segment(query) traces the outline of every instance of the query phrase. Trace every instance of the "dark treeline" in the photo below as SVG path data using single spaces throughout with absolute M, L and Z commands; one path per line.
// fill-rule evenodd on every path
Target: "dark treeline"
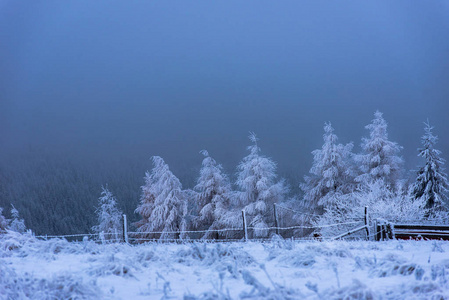
M 150 156 L 141 158 L 124 158 L 119 160 L 105 159 L 65 157 L 63 153 L 54 153 L 45 149 L 28 147 L 14 153 L 9 153 L 0 157 L 0 205 L 3 209 L 3 216 L 10 218 L 11 203 L 16 207 L 26 224 L 27 228 L 31 229 L 37 234 L 69 234 L 90 232 L 97 221 L 95 211 L 101 191 L 101 187 L 106 185 L 117 198 L 118 205 L 127 216 L 132 223 L 141 218 L 134 212 L 140 200 L 141 191 L 140 187 L 144 184 L 144 173 L 151 168 Z M 198 165 L 193 168 L 188 165 L 180 165 L 172 166 L 174 173 L 178 176 L 184 187 L 193 188 L 201 165 L 202 156 L 198 153 Z M 300 177 L 295 175 L 287 176 L 288 181 L 294 183 L 299 182 Z M 292 190 L 297 193 L 299 189 L 296 183 Z
M 134 164 L 131 160 L 114 162 L 82 161 L 39 149 L 28 149 L 21 152 L 2 157 L 0 168 L 0 207 L 4 208 L 3 214 L 9 219 L 11 203 L 18 209 L 27 226 L 38 234 L 65 234 L 89 232 L 96 221 L 95 210 L 101 190 L 102 185 L 108 185 L 119 200 L 119 206 L 134 220 L 134 210 L 138 202 L 142 180 L 142 175 L 149 164 L 142 163 L 138 165 Z

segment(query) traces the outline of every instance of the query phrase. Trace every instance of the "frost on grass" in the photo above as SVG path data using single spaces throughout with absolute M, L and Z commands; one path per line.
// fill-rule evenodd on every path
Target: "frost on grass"
M 254 263 L 255 259 L 248 253 L 238 247 L 226 244 L 219 244 L 195 243 L 184 249 L 179 251 L 174 255 L 177 262 L 190 266 L 199 264 L 205 266 L 214 268 L 219 272 L 224 272 L 229 273 L 231 277 L 235 278 L 239 277 L 241 268 L 246 267 Z
M 108 297 L 115 299 L 180 299 L 193 300 L 222 299 L 449 299 L 449 261 L 446 254 L 449 248 L 449 243 L 442 241 L 399 241 L 377 242 L 356 241 L 346 242 L 301 242 L 283 239 L 276 236 L 264 243 L 253 242 L 243 243 L 208 243 L 204 242 L 179 244 L 151 243 L 133 246 L 122 244 L 97 244 L 86 240 L 74 244 L 58 238 L 46 241 L 36 239 L 32 235 L 8 232 L 0 236 L 0 299 L 104 299 Z
M 402 258 L 395 255 L 387 255 L 386 257 L 380 260 L 375 262 L 371 267 L 369 274 L 374 277 L 386 277 L 398 275 L 407 276 L 412 275 L 416 270 L 421 268 L 414 263 L 409 262 Z
M 90 275 L 97 276 L 105 276 L 112 275 L 126 277 L 134 277 L 133 273 L 136 268 L 134 261 L 127 259 L 122 259 L 118 257 L 112 253 L 112 254 L 100 256 L 99 258 L 92 262 L 87 271 Z
M 377 295 L 370 289 L 364 284 L 358 280 L 354 280 L 350 285 L 340 288 L 332 288 L 326 291 L 322 294 L 318 294 L 320 299 L 336 299 L 371 300 L 378 299 Z
M 242 250 L 237 247 L 231 246 L 227 244 L 215 244 L 199 243 L 195 243 L 190 246 L 177 252 L 176 256 L 179 262 L 186 263 L 194 263 L 195 261 L 199 261 L 203 264 L 209 266 L 218 263 L 229 261 L 234 261 L 240 265 L 246 266 L 254 262 L 254 258 L 249 254 L 245 251 Z
M 265 267 L 265 265 L 261 264 L 260 267 L 269 281 L 271 286 L 267 286 L 261 283 L 252 273 L 247 270 L 242 270 L 242 277 L 245 283 L 246 284 L 252 287 L 250 292 L 245 291 L 240 294 L 240 298 L 245 299 L 294 299 L 305 298 L 298 290 L 286 287 L 273 281 L 272 277 L 270 276 Z
M 41 300 L 50 299 L 98 299 L 102 297 L 102 293 L 97 286 L 95 281 L 86 282 L 82 277 L 67 273 L 54 274 L 48 278 L 37 278 L 30 274 L 26 273 L 22 275 L 18 275 L 14 270 L 5 265 L 0 262 L 0 299 L 37 299 Z

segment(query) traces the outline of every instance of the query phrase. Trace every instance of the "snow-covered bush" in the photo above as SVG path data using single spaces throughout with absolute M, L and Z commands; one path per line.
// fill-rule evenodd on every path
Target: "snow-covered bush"
M 346 232 L 350 229 L 363 225 L 364 209 L 367 206 L 370 220 L 378 219 L 383 219 L 392 222 L 418 222 L 424 220 L 427 212 L 425 208 L 425 202 L 421 199 L 413 199 L 409 192 L 401 191 L 392 191 L 381 179 L 362 186 L 353 193 L 337 197 L 334 206 L 326 208 L 325 213 L 316 220 L 316 224 L 320 229 L 320 233 L 326 237 L 331 237 Z M 329 225 L 349 222 L 357 222 L 359 223 L 328 227 Z
M 103 238 L 108 241 L 118 241 L 122 233 L 122 224 L 121 220 L 122 216 L 122 212 L 117 208 L 117 202 L 115 198 L 112 194 L 107 187 L 102 187 L 101 197 L 99 199 L 99 207 L 95 210 L 98 218 L 98 225 L 92 227 L 93 231 L 102 235 Z
M 4 235 L 0 235 L 0 251 L 3 250 L 7 252 L 14 250 L 20 249 L 25 246 L 34 245 L 37 241 L 37 239 L 29 232 L 22 234 L 15 231 L 13 231 L 7 230 Z
M 259 154 L 260 150 L 257 144 L 257 136 L 252 132 L 249 137 L 254 144 L 248 147 L 250 154 L 243 159 L 238 166 L 237 180 L 236 184 L 241 189 L 241 193 L 236 194 L 237 202 L 241 203 L 245 211 L 248 218 L 248 225 L 253 228 L 254 237 L 267 237 L 269 232 L 266 228 L 274 225 L 273 210 L 273 204 L 283 202 L 288 191 L 287 187 L 284 180 L 277 181 L 276 168 L 276 164 L 271 159 Z M 239 226 L 239 224 L 234 225 Z
M 187 213 L 187 200 L 182 190 L 182 186 L 178 178 L 170 171 L 168 166 L 161 157 L 155 156 L 152 158 L 154 166 L 151 173 L 146 172 L 145 184 L 142 188 L 141 204 L 137 207 L 136 212 L 142 216 L 142 220 L 136 223 L 139 232 L 142 232 L 141 236 L 149 238 L 170 239 L 185 238 L 186 234 L 182 232 L 187 230 L 187 223 L 186 219 Z
M 12 204 L 11 213 L 12 219 L 9 221 L 8 230 L 16 231 L 17 232 L 22 233 L 26 231 L 26 227 L 23 219 L 20 218 L 18 210 Z

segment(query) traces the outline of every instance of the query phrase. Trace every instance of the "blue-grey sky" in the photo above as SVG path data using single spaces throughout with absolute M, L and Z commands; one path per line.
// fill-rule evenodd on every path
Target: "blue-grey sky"
M 354 141 L 358 152 L 361 137 L 367 135 L 364 126 L 370 122 L 376 109 L 381 110 L 389 124 L 390 138 L 404 146 L 403 155 L 410 169 L 420 162 L 416 157 L 424 121 L 429 118 L 441 140 L 439 147 L 449 159 L 448 109 L 449 105 L 449 4 L 446 0 L 424 1 L 357 1 L 204 1 L 31 0 L 27 1 L 0 0 L 0 152 L 6 153 L 12 148 L 39 147 L 88 160 L 117 157 L 146 161 L 152 154 L 164 157 L 174 171 L 198 167 L 201 161 L 200 150 L 206 149 L 231 172 L 246 153 L 248 130 L 257 132 L 263 152 L 278 162 L 280 173 L 303 177 L 312 164 L 311 151 L 321 146 L 324 121 L 331 121 L 342 143 Z

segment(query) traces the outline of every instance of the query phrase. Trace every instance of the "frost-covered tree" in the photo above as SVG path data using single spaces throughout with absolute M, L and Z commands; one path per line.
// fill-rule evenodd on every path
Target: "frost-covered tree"
M 202 167 L 200 171 L 200 175 L 194 188 L 197 192 L 197 204 L 199 208 L 199 216 L 196 221 L 198 228 L 205 228 L 211 230 L 205 233 L 203 237 L 207 239 L 216 238 L 224 235 L 216 231 L 217 230 L 225 228 L 226 224 L 223 219 L 230 207 L 230 198 L 231 186 L 228 177 L 223 173 L 222 166 L 213 159 L 206 150 L 202 150 L 201 152 L 204 156 Z
M 311 208 L 321 212 L 323 207 L 329 206 L 335 204 L 335 197 L 341 195 L 351 192 L 354 188 L 353 180 L 354 176 L 351 164 L 350 165 L 351 151 L 353 146 L 352 143 L 345 145 L 337 144 L 338 139 L 330 123 L 325 123 L 323 136 L 324 142 L 322 148 L 313 151 L 314 162 L 310 171 L 311 176 L 305 176 L 305 183 L 299 184 L 304 193 L 304 204 Z
M 139 232 L 142 232 L 144 236 L 151 238 L 167 239 L 184 238 L 186 234 L 182 233 L 187 227 L 186 217 L 187 213 L 187 200 L 182 190 L 182 186 L 178 178 L 170 171 L 168 166 L 161 157 L 155 156 L 152 158 L 154 166 L 150 175 L 147 171 L 145 179 L 146 184 L 142 188 L 141 204 L 137 207 L 136 212 L 142 216 L 142 221 L 136 223 Z
M 8 229 L 16 232 L 23 233 L 26 231 L 26 227 L 23 219 L 21 219 L 19 215 L 19 212 L 12 204 L 11 213 L 12 218 L 9 223 Z
M 134 224 L 138 229 L 138 231 L 143 232 L 147 232 L 151 231 L 150 228 L 150 222 L 149 220 L 154 207 L 155 196 L 152 191 L 153 185 L 153 180 L 151 174 L 147 171 L 144 178 L 145 184 L 141 187 L 142 193 L 140 199 L 140 205 L 136 208 L 135 212 L 139 214 L 142 219 L 138 221 Z M 152 235 L 145 235 L 149 237 L 155 237 Z
M 107 187 L 102 187 L 101 195 L 99 198 L 99 205 L 96 210 L 96 214 L 98 219 L 98 225 L 92 227 L 92 230 L 97 233 L 101 233 L 104 235 L 104 239 L 109 241 L 118 240 L 122 232 L 122 224 L 121 220 L 122 216 L 122 212 L 117 208 L 117 203 L 116 199 Z
M 360 175 L 356 177 L 356 181 L 362 184 L 367 184 L 381 179 L 389 187 L 394 189 L 399 182 L 401 174 L 401 168 L 404 160 L 398 155 L 402 147 L 388 139 L 387 126 L 387 122 L 385 121 L 381 112 L 375 111 L 374 118 L 371 123 L 365 127 L 370 132 L 370 136 L 367 138 L 363 138 L 361 143 L 362 153 L 355 156 L 355 161 L 359 168 Z
M 417 175 L 416 181 L 413 187 L 413 195 L 416 199 L 420 198 L 424 199 L 427 209 L 439 210 L 440 209 L 447 204 L 448 199 L 447 194 L 449 186 L 447 175 L 444 171 L 444 166 L 445 160 L 441 156 L 441 151 L 434 148 L 435 144 L 437 143 L 438 137 L 432 134 L 433 127 L 427 122 L 425 125 L 425 133 L 422 138 L 422 148 L 418 149 L 419 154 L 417 155 L 425 159 L 425 165 L 420 168 Z
M 257 144 L 257 136 L 252 132 L 249 137 L 254 144 L 248 147 L 250 154 L 243 159 L 238 166 L 237 179 L 236 184 L 242 191 L 239 195 L 239 201 L 244 207 L 248 220 L 249 226 L 254 228 L 254 233 L 256 237 L 264 237 L 268 235 L 267 227 L 273 225 L 273 217 L 272 208 L 274 203 L 283 202 L 288 190 L 284 180 L 277 181 L 276 168 L 276 164 L 270 158 L 260 155 L 260 149 Z
M 3 213 L 3 208 L 0 207 L 0 234 L 3 231 L 5 231 L 7 227 L 7 221 L 5 217 L 4 217 L 2 213 Z

